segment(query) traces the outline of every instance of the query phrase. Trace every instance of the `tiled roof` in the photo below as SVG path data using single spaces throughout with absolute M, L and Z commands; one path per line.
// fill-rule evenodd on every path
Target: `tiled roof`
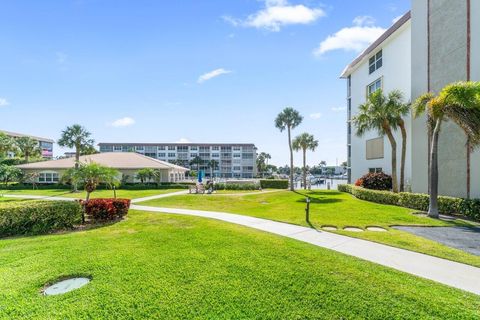
M 4 133 L 9 136 L 14 137 L 30 137 L 36 140 L 41 141 L 54 143 L 55 141 L 51 139 L 34 136 L 31 135 L 18 133 L 6 131 L 4 130 L 0 130 L 0 132 Z

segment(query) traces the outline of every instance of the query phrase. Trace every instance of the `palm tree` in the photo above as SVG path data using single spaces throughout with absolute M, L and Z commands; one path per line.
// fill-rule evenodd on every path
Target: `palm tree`
M 313 135 L 307 133 L 303 133 L 295 138 L 293 141 L 293 149 L 296 151 L 302 150 L 303 154 L 303 184 L 305 191 L 307 188 L 307 173 L 306 158 L 306 154 L 307 150 L 315 151 L 315 150 L 318 146 L 318 141 L 316 140 L 315 139 Z
M 151 168 L 143 168 L 145 169 L 141 169 L 136 172 L 136 178 L 140 180 L 142 184 L 151 181 L 155 179 L 157 174 L 155 170 Z
M 91 134 L 87 129 L 78 124 L 73 125 L 68 127 L 62 131 L 60 139 L 57 142 L 60 147 L 75 148 L 75 161 L 76 159 L 75 168 L 78 170 L 79 166 L 80 157 L 82 153 L 90 153 L 94 147 L 94 140 L 90 138 Z
M 30 137 L 24 136 L 25 137 L 20 137 L 14 140 L 17 147 L 20 151 L 24 158 L 26 163 L 28 163 L 31 156 L 40 156 L 41 152 L 38 141 Z
M 208 165 L 210 169 L 210 179 L 214 178 L 213 177 L 213 171 L 217 169 L 215 168 L 218 168 L 218 164 L 219 164 L 217 160 L 216 160 L 213 159 L 208 162 Z
M 430 144 L 429 177 L 429 191 L 430 197 L 428 213 L 430 217 L 438 218 L 439 214 L 438 205 L 438 181 L 439 177 L 438 162 L 438 141 L 441 130 L 442 123 L 447 120 L 451 120 L 459 126 L 465 132 L 467 139 L 474 145 L 480 144 L 480 82 L 458 82 L 447 86 L 436 96 L 431 93 L 424 94 L 417 99 L 413 105 L 413 111 L 414 117 L 418 117 L 426 112 L 427 118 L 427 123 L 430 132 L 432 132 Z
M 293 108 L 287 107 L 279 114 L 275 120 L 275 126 L 282 132 L 287 128 L 288 138 L 288 142 L 290 154 L 290 190 L 294 192 L 294 183 L 293 179 L 294 175 L 293 152 L 291 137 L 291 130 L 295 128 L 303 122 L 303 118 L 298 111 L 294 110 Z
M 9 136 L 2 132 L 0 132 L 0 159 L 4 157 L 8 152 L 13 151 L 14 151 L 15 147 L 15 144 L 13 139 Z
M 411 109 L 411 103 L 404 103 L 404 97 L 402 92 L 398 90 L 395 90 L 388 93 L 387 104 L 388 111 L 391 116 L 391 125 L 394 130 L 400 128 L 402 139 L 401 157 L 400 174 L 400 192 L 403 192 L 405 188 L 405 165 L 406 161 L 407 139 L 407 134 L 405 122 L 404 117 L 408 115 Z
M 356 132 L 357 136 L 363 136 L 368 131 L 375 130 L 382 136 L 386 135 L 390 143 L 392 151 L 391 152 L 392 180 L 393 192 L 398 192 L 397 173 L 397 144 L 393 135 L 393 130 L 392 123 L 396 122 L 390 111 L 390 106 L 394 105 L 390 99 L 394 97 L 386 97 L 380 89 L 369 96 L 366 103 L 359 106 L 359 111 L 357 115 L 351 119 L 356 128 Z

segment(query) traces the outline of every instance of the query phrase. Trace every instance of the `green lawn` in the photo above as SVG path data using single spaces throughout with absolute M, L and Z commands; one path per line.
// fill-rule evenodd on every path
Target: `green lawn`
M 62 189 L 48 189 L 46 190 L 0 190 L 0 194 L 27 195 L 41 195 L 51 197 L 85 198 L 86 193 L 83 191 L 76 193 L 72 193 L 68 190 Z M 146 197 L 154 195 L 170 193 L 174 192 L 181 191 L 181 189 L 160 189 L 138 190 L 121 190 L 121 189 L 116 192 L 118 198 L 123 198 L 132 199 Z M 98 190 L 91 194 L 91 198 L 106 198 L 113 197 L 113 190 Z
M 400 207 L 383 205 L 359 200 L 348 194 L 335 191 L 317 191 L 282 192 L 239 196 L 234 198 L 220 195 L 214 196 L 185 195 L 159 199 L 140 203 L 144 205 L 218 211 L 236 213 L 286 222 L 302 225 L 308 225 L 305 221 L 305 194 L 311 198 L 311 222 L 313 227 L 320 228 L 328 224 L 340 228 L 347 226 L 355 226 L 363 228 L 370 226 L 381 226 L 389 230 L 383 233 L 367 231 L 360 233 L 337 231 L 341 234 L 361 238 L 440 257 L 473 265 L 480 266 L 480 257 L 441 244 L 409 233 L 389 228 L 393 225 L 451 226 L 457 224 L 465 226 L 466 222 L 449 222 L 413 215 L 412 210 Z
M 480 315 L 480 297 L 348 256 L 283 237 L 209 219 L 131 211 L 127 221 L 103 228 L 67 234 L 0 240 L 0 319 L 271 319 L 478 319 Z M 92 276 L 92 282 L 81 289 L 59 296 L 42 297 L 40 290 L 45 283 L 70 275 Z

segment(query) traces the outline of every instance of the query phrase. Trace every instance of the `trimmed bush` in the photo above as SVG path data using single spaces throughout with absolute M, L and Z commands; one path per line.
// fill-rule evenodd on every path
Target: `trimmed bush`
M 0 237 L 19 235 L 31 235 L 44 234 L 60 230 L 71 229 L 77 224 L 81 223 L 81 217 L 82 209 L 79 203 L 75 201 L 22 201 L 16 202 L 0 204 Z
M 382 172 L 377 172 L 379 173 L 369 173 L 365 175 L 358 180 L 357 181 L 359 185 L 355 185 L 360 186 L 367 189 L 376 190 L 391 190 L 392 188 L 392 177 Z
M 403 192 L 398 194 L 388 191 L 382 191 L 370 190 L 355 186 L 343 184 L 344 185 L 338 185 L 338 191 L 349 193 L 360 199 L 378 203 L 396 205 L 424 212 L 428 211 L 429 205 L 429 194 L 423 194 Z M 477 221 L 480 221 L 480 199 L 466 199 L 444 196 L 438 196 L 438 203 L 440 214 L 450 215 L 457 214 L 464 216 Z
M 278 180 L 262 179 L 264 180 L 260 180 L 260 185 L 262 189 L 288 189 L 289 181 L 287 180 Z
M 180 182 L 176 183 L 165 183 L 157 184 L 153 183 L 149 184 L 124 184 L 118 189 L 131 190 L 147 190 L 156 189 L 160 190 L 165 189 L 188 189 L 190 186 L 195 185 L 195 182 Z
M 130 205 L 130 199 L 104 199 L 98 198 L 100 199 L 92 199 L 87 202 L 82 200 L 79 202 L 84 206 L 86 215 L 89 217 L 95 222 L 112 221 L 120 219 L 127 215 Z
M 213 186 L 217 190 L 259 190 L 260 186 L 257 184 L 251 184 L 253 183 L 245 184 L 234 184 L 226 183 L 228 184 L 222 183 L 217 183 Z

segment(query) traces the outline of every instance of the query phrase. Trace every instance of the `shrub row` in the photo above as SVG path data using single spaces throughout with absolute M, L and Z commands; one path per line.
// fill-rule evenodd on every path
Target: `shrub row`
M 19 201 L 21 202 L 6 203 L 0 204 L 0 237 L 19 235 L 28 235 L 45 234 L 54 231 L 67 229 L 71 229 L 77 224 L 81 223 L 82 208 L 78 202 L 68 201 Z
M 123 184 L 116 189 L 131 190 L 137 190 L 160 189 L 186 189 L 190 186 L 196 184 L 193 182 L 179 182 L 177 183 L 168 183 L 154 184 L 156 183 L 148 184 Z M 36 184 L 36 189 L 42 190 L 57 189 L 61 189 L 70 190 L 72 187 L 66 184 Z M 32 190 L 32 184 L 25 184 L 16 183 L 8 185 L 7 189 L 12 190 Z M 96 188 L 99 190 L 110 189 L 105 185 L 100 185 Z M 4 185 L 0 183 L 0 189 L 5 189 Z M 80 191 L 83 187 L 79 185 Z
M 338 191 L 350 193 L 359 199 L 384 204 L 395 205 L 409 208 L 421 211 L 428 211 L 429 203 L 429 194 L 424 194 L 403 192 L 401 193 L 395 193 L 388 191 L 381 191 L 371 190 L 356 186 L 350 185 L 338 185 Z M 466 199 L 444 196 L 439 196 L 438 199 L 439 212 L 446 215 L 459 214 L 475 220 L 480 221 L 480 199 Z
M 130 199 L 102 199 L 92 199 L 87 202 L 80 199 L 80 203 L 84 206 L 86 215 L 92 219 L 94 223 L 95 222 L 114 221 L 123 218 L 128 212 L 130 205 Z
M 261 185 L 251 183 L 247 184 L 240 184 L 220 183 L 216 183 L 215 185 L 215 189 L 218 190 L 259 190 L 260 186 Z
M 288 189 L 288 184 L 289 184 L 288 180 L 277 180 L 263 179 L 265 180 L 260 180 L 260 185 L 262 189 L 269 189 L 267 188 L 274 189 Z

